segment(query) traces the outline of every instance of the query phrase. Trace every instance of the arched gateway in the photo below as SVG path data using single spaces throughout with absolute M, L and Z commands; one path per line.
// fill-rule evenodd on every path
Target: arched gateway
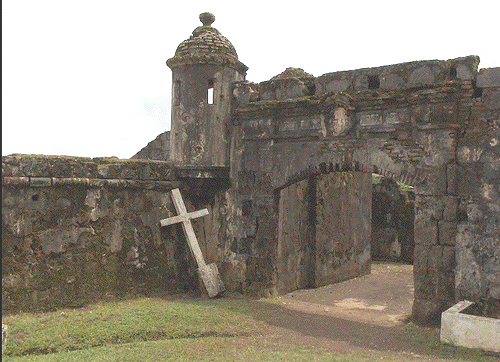
M 414 186 L 416 195 L 414 275 L 415 284 L 414 319 L 423 323 L 436 320 L 442 311 L 460 298 L 472 298 L 498 306 L 500 295 L 500 207 L 500 135 L 498 125 L 500 114 L 500 69 L 478 70 L 479 57 L 472 56 L 444 61 L 425 61 L 326 74 L 316 78 L 300 69 L 290 68 L 268 81 L 256 84 L 244 80 L 247 68 L 239 61 L 231 43 L 211 26 L 213 16 L 202 14 L 203 27 L 197 28 L 189 39 L 181 43 L 174 57 L 167 62 L 173 73 L 172 129 L 170 140 L 171 159 L 184 165 L 229 167 L 231 186 L 226 192 L 231 208 L 222 261 L 232 259 L 226 275 L 240 275 L 244 291 L 261 290 L 284 292 L 299 288 L 323 285 L 369 272 L 370 248 L 371 173 L 376 172 Z

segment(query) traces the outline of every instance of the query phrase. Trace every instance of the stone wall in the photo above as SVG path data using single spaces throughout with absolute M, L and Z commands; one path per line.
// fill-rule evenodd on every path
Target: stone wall
M 372 172 L 415 186 L 414 254 L 415 298 L 412 317 L 419 323 L 437 322 L 442 311 L 464 297 L 484 304 L 491 315 L 500 309 L 500 71 L 498 67 L 477 72 L 477 56 L 443 61 L 416 62 L 376 68 L 326 74 L 317 78 L 299 70 L 288 69 L 281 75 L 257 85 L 244 81 L 234 82 L 233 99 L 229 102 L 229 78 L 223 76 L 216 92 L 225 98 L 220 110 L 212 114 L 210 105 L 203 103 L 191 125 L 195 140 L 180 133 L 176 161 L 183 162 L 216 165 L 229 163 L 229 167 L 174 166 L 168 162 L 12 155 L 3 158 L 2 297 L 6 311 L 76 305 L 95 299 L 158 292 L 199 291 L 195 270 L 179 228 L 159 229 L 158 219 L 175 214 L 167 194 L 173 187 L 180 187 L 190 209 L 208 208 L 211 216 L 194 223 L 208 262 L 217 262 L 227 289 L 260 295 L 337 281 L 367 272 L 367 247 L 370 222 L 368 188 L 362 186 Z M 162 135 L 136 157 L 161 158 L 166 138 Z M 224 124 L 217 123 L 217 139 L 196 126 L 211 114 L 211 122 L 218 122 L 216 115 L 224 115 Z M 341 172 L 361 178 L 352 184 L 341 177 Z M 200 99 L 205 100 L 208 83 L 197 90 Z M 196 79 L 185 73 L 182 78 L 196 85 Z M 210 147 L 203 147 L 205 136 L 210 138 Z M 345 239 L 335 241 L 331 238 L 344 233 Z M 314 251 L 315 263 L 305 262 Z M 293 222 L 304 226 L 295 231 Z M 307 242 L 314 235 L 314 246 Z M 180 95 L 187 103 L 193 99 Z M 314 282 L 309 278 L 314 268 Z
M 2 311 L 39 310 L 80 306 L 92 301 L 138 295 L 169 294 L 183 292 L 201 292 L 194 263 L 179 225 L 161 228 L 158 221 L 176 214 L 169 193 L 172 188 L 180 187 L 188 210 L 209 209 L 210 215 L 192 222 L 207 263 L 221 262 L 223 245 L 218 241 L 225 228 L 223 180 L 220 171 L 181 169 L 164 162 L 17 155 L 3 157 L 2 220 Z M 215 174 L 218 182 L 213 182 Z
M 133 156 L 132 155 L 131 159 L 145 159 L 150 160 L 169 161 L 170 147 L 170 131 L 160 133 L 154 140 L 150 142 L 142 149 Z
M 234 94 L 239 102 L 243 104 L 258 101 L 280 100 L 336 92 L 352 92 L 381 89 L 387 90 L 426 85 L 440 85 L 452 80 L 467 81 L 475 80 L 478 71 L 479 57 L 475 56 L 469 56 L 445 61 L 434 60 L 430 61 L 419 61 L 386 66 L 329 73 L 320 76 L 316 78 L 300 69 L 294 68 L 289 68 L 284 72 L 268 81 L 257 84 L 248 81 L 236 83 Z M 483 77 L 489 79 L 496 76 L 485 71 Z
M 485 314 L 500 318 L 500 67 L 481 70 L 477 81 L 478 91 L 471 107 L 474 121 L 481 131 L 467 131 L 459 141 L 457 149 L 457 163 L 449 165 L 448 172 L 454 178 L 448 186 L 458 199 L 457 209 L 456 228 L 456 270 L 455 277 L 456 295 L 458 300 L 466 299 L 476 301 L 482 306 Z
M 464 294 L 476 301 L 489 299 L 493 307 L 498 301 L 498 258 L 499 242 L 497 197 L 500 186 L 498 160 L 499 101 L 498 68 L 477 72 L 478 57 L 468 57 L 445 61 L 416 62 L 384 67 L 329 74 L 316 78 L 300 70 L 289 70 L 265 83 L 235 82 L 235 106 L 233 113 L 231 175 L 235 207 L 246 212 L 235 224 L 235 245 L 249 241 L 254 246 L 252 256 L 265 270 L 258 281 L 259 286 L 272 287 L 276 282 L 271 271 L 277 246 L 278 198 L 276 192 L 314 175 L 336 171 L 352 171 L 373 172 L 415 187 L 414 256 L 415 300 L 413 314 L 415 321 L 425 324 L 439 322 L 440 313 Z M 303 219 L 303 214 L 291 214 L 293 218 Z M 252 275 L 247 282 L 252 284 Z
M 307 178 L 280 190 L 277 257 L 277 291 L 283 293 L 304 288 L 318 287 L 342 281 L 368 273 L 370 269 L 371 189 L 371 176 L 360 172 L 338 173 L 334 172 Z
M 395 182 L 387 178 L 383 178 L 373 185 L 371 250 L 373 260 L 382 260 L 397 261 L 413 263 L 414 243 L 414 235 L 413 231 L 414 223 L 414 215 L 415 197 L 413 191 L 409 189 L 404 189 Z
M 305 179 L 280 190 L 278 234 L 277 257 L 277 291 L 282 294 L 299 289 L 316 287 L 316 264 L 315 205 L 315 179 Z
M 331 173 L 318 176 L 316 184 L 316 233 L 316 286 L 322 286 L 339 282 L 369 273 L 371 262 L 370 247 L 372 194 L 371 173 L 349 172 L 347 173 Z

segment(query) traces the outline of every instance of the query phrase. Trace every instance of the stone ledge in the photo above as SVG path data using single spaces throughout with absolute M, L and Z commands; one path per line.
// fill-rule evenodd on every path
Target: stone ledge
M 20 187 L 50 187 L 73 186 L 81 186 L 90 188 L 95 187 L 105 187 L 139 189 L 169 189 L 181 187 L 182 181 L 139 180 L 119 179 L 105 179 L 83 178 L 66 178 L 30 177 L 2 177 L 2 184 L 5 186 Z

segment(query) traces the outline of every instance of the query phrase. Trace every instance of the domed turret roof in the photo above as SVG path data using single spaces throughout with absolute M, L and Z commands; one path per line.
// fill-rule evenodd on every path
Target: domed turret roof
M 203 25 L 194 30 L 191 37 L 180 44 L 177 49 L 174 57 L 167 60 L 167 65 L 171 68 L 181 65 L 206 63 L 215 64 L 227 64 L 235 66 L 239 70 L 245 71 L 248 69 L 243 63 L 239 62 L 236 50 L 229 40 L 225 37 L 216 29 L 210 25 L 215 21 L 215 16 L 210 13 L 202 13 L 199 17 Z

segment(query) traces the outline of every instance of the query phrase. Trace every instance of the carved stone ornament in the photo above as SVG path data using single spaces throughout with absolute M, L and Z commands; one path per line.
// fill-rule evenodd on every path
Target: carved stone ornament
M 349 117 L 347 111 L 349 108 L 349 103 L 347 97 L 341 94 L 334 94 L 325 97 L 321 102 L 322 114 L 322 119 L 324 122 L 324 132 L 325 136 L 340 136 L 345 134 L 352 128 L 353 124 Z

